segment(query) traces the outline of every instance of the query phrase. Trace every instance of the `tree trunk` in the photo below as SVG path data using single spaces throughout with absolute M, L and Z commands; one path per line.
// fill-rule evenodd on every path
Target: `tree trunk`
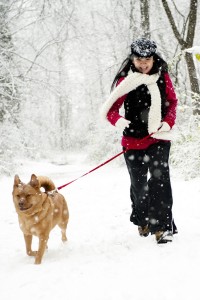
M 135 6 L 135 2 L 134 0 L 130 0 L 130 12 L 129 16 L 130 22 L 129 28 L 131 35 L 131 39 L 134 40 L 135 38 L 135 32 L 137 32 L 137 29 L 135 24 L 134 15 Z
M 198 94 L 199 96 L 199 85 L 198 80 L 195 69 L 195 65 L 193 59 L 193 58 L 190 53 L 186 53 L 185 56 L 186 61 L 189 74 L 190 81 L 191 85 L 191 89 L 194 94 L 192 94 L 192 98 L 194 98 L 195 99 Z M 193 111 L 194 114 L 196 114 L 200 115 L 200 108 L 198 104 L 197 102 Z
M 188 48 L 192 48 L 194 39 L 197 20 L 197 14 L 198 0 L 190 0 L 190 8 L 188 16 L 184 22 L 183 26 L 184 30 L 180 33 L 177 27 L 171 11 L 168 5 L 168 4 L 167 0 L 162 0 L 162 3 L 172 29 L 177 40 L 180 46 L 181 50 L 187 49 Z M 200 94 L 200 90 L 199 85 L 197 78 L 197 74 L 194 63 L 193 59 L 192 54 L 186 53 L 185 58 L 188 70 L 192 94 L 197 96 Z M 193 111 L 194 114 L 199 114 L 200 110 L 200 108 L 196 107 Z M 187 27 L 187 34 L 185 34 L 185 31 Z M 186 36 L 186 39 L 184 39 L 184 36 Z
M 149 0 L 141 0 L 140 2 L 141 18 L 141 24 L 143 32 L 144 37 L 149 38 L 150 38 L 150 29 L 149 8 Z

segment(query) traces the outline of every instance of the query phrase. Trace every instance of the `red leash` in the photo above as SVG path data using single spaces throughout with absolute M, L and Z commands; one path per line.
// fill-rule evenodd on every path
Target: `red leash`
M 59 190 L 63 188 L 77 180 L 91 173 L 104 165 L 108 163 L 119 156 L 127 151 L 127 149 L 124 150 L 111 158 L 99 165 L 93 169 L 89 171 L 81 176 L 63 185 L 56 188 Z
M 91 173 L 101 167 L 105 165 L 119 156 L 129 150 L 128 148 L 127 148 L 116 155 L 112 157 L 106 161 L 94 168 L 86 173 L 75 179 L 61 186 L 57 187 L 57 190 L 59 190 L 74 182 L 83 177 Z M 155 133 L 152 133 L 147 136 L 141 139 L 140 142 L 144 141 L 145 140 L 150 137 L 150 136 L 154 134 Z

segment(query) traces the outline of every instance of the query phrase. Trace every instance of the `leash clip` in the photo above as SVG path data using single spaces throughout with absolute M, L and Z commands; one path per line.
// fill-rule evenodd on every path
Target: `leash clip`
M 51 196 L 55 193 L 58 193 L 58 191 L 59 190 L 56 189 L 46 192 L 47 195 Z

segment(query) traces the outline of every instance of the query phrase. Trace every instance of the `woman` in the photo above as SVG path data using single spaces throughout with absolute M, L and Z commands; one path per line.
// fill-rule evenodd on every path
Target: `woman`
M 130 196 L 132 203 L 132 212 L 130 217 L 130 221 L 137 225 L 140 236 L 146 236 L 150 233 L 155 235 L 157 243 L 164 243 L 171 242 L 174 234 L 177 230 L 172 218 L 172 206 L 173 202 L 168 161 L 172 136 L 172 128 L 175 122 L 176 116 L 177 99 L 171 80 L 167 71 L 167 63 L 156 53 L 157 47 L 154 41 L 144 38 L 140 38 L 132 43 L 131 48 L 131 53 L 123 63 L 113 82 L 109 99 L 105 103 L 102 110 L 103 116 L 113 125 L 123 131 L 122 144 L 125 151 L 124 155 L 131 181 Z M 121 116 L 119 111 L 122 105 L 124 105 L 125 116 Z

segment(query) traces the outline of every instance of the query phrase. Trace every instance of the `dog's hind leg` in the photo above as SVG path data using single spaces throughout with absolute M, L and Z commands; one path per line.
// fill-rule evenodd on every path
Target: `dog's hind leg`
M 60 226 L 62 236 L 62 240 L 63 242 L 67 241 L 66 230 L 67 230 L 67 226 L 69 218 L 69 213 L 67 205 L 67 204 L 64 200 L 63 204 L 63 208 L 61 221 L 58 224 L 59 228 Z
M 32 251 L 32 235 L 25 235 L 24 233 L 24 238 L 26 246 L 26 251 L 27 255 L 32 256 L 36 256 L 37 252 L 38 251 Z
M 67 241 L 66 231 L 67 229 L 68 220 L 61 220 L 63 221 L 58 224 L 58 225 L 60 228 L 61 229 L 62 241 L 65 242 Z
M 67 229 L 61 229 L 62 239 L 63 242 L 66 242 L 67 241 L 66 230 Z

